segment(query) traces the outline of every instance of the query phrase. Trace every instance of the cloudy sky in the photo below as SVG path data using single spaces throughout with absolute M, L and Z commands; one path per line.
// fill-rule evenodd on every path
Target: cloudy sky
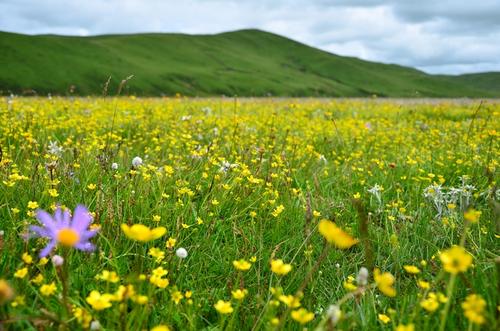
M 368 60 L 412 66 L 431 73 L 442 73 L 457 74 L 467 72 L 500 71 L 500 0 L 494 0 L 280 0 L 80 0 L 0 0 L 0 30 L 32 34 L 42 34 L 91 35 L 109 33 L 159 32 L 214 33 L 245 28 L 257 28 L 273 32 L 337 54 L 354 56 Z

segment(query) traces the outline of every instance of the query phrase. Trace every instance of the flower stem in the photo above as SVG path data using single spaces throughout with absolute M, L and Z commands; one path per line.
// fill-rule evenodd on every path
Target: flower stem
M 442 316 L 439 331 L 444 331 L 446 325 L 446 321 L 448 316 L 449 310 L 451 304 L 453 292 L 455 284 L 456 278 L 457 276 L 454 274 L 452 274 L 447 287 L 447 301 L 444 309 L 442 313 Z

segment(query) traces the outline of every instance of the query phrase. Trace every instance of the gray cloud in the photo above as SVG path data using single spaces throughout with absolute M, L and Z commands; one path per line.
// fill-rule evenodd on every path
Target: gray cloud
M 159 32 L 212 33 L 245 28 L 258 28 L 274 32 L 337 54 L 355 56 L 368 60 L 412 66 L 433 73 L 456 73 L 487 71 L 500 71 L 500 0 L 483 0 L 474 2 L 458 0 L 422 0 L 418 1 L 408 0 L 236 0 L 193 0 L 173 1 L 151 0 L 87 0 L 83 1 L 61 0 L 0 0 L 0 30 L 32 34 L 42 34 L 49 33 L 75 35 L 91 35 L 109 33 Z

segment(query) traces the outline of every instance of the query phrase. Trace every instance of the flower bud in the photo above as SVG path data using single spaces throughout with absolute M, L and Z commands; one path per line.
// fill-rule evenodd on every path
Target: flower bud
M 176 253 L 177 257 L 181 258 L 182 259 L 186 258 L 188 255 L 188 253 L 186 249 L 181 247 L 176 250 Z
M 361 267 L 358 273 L 356 280 L 358 285 L 361 286 L 366 286 L 368 282 L 369 272 L 367 268 L 363 267 Z
M 62 266 L 64 262 L 64 258 L 59 255 L 54 255 L 52 258 L 52 263 L 57 267 Z
M 339 306 L 335 305 L 330 305 L 327 311 L 327 314 L 328 318 L 333 325 L 335 326 L 338 322 L 342 314 L 342 313 Z
M 143 159 L 138 156 L 137 156 L 133 158 L 132 163 L 133 167 L 138 167 L 143 164 Z
M 95 330 L 99 330 L 101 329 L 101 325 L 99 321 L 95 320 L 90 323 L 90 330 L 95 331 Z

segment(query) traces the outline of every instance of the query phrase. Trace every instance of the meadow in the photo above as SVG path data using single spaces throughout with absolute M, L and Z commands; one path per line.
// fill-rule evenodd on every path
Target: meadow
M 392 330 L 494 330 L 499 328 L 499 201 L 498 177 L 500 104 L 493 101 L 454 102 L 445 100 L 430 102 L 383 100 L 178 98 L 99 97 L 85 98 L 0 98 L 0 330 Z

